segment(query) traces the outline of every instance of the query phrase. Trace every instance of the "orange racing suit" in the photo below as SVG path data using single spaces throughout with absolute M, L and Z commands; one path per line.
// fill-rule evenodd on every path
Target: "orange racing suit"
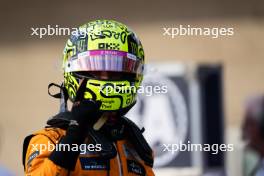
M 114 152 L 109 152 L 102 150 L 97 152 L 96 147 L 79 154 L 74 170 L 69 170 L 60 166 L 55 164 L 49 157 L 52 151 L 47 147 L 52 144 L 57 145 L 63 136 L 65 136 L 66 130 L 61 128 L 53 127 L 47 127 L 42 130 L 36 132 L 25 139 L 23 149 L 23 160 L 25 172 L 25 176 L 78 176 L 76 175 L 85 176 L 154 176 L 154 173 L 152 169 L 152 164 L 154 163 L 144 161 L 144 157 L 140 156 L 138 151 L 134 148 L 141 148 L 140 143 L 132 142 L 127 138 L 123 138 L 116 140 L 112 141 L 113 146 L 112 148 Z M 87 136 L 84 143 L 88 144 L 92 143 L 92 139 L 97 137 L 96 136 L 96 135 Z M 132 141 L 140 141 L 136 139 L 137 135 L 134 133 Z M 143 146 L 147 144 L 143 142 Z

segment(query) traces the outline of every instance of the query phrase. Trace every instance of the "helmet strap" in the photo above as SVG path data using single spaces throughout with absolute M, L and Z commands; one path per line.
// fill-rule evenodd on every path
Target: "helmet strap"
M 60 99 L 60 112 L 67 112 L 68 110 L 67 105 L 67 101 L 69 97 L 68 96 L 67 91 L 64 85 L 64 83 L 63 83 L 60 85 L 54 83 L 50 83 L 48 86 L 48 94 L 54 98 L 56 98 Z M 60 92 L 55 94 L 53 94 L 50 92 L 50 88 L 52 87 L 56 87 L 60 89 Z

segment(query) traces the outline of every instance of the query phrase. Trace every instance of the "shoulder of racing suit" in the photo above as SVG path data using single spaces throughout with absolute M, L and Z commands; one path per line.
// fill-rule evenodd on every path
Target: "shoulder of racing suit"
M 26 156 L 27 150 L 30 143 L 30 140 L 35 136 L 40 135 L 44 136 L 50 140 L 53 144 L 55 144 L 60 140 L 63 135 L 65 135 L 65 130 L 59 128 L 53 127 L 55 128 L 45 128 L 37 131 L 32 134 L 29 135 L 25 137 L 23 144 L 22 158 L 22 162 L 25 170 L 25 166 Z

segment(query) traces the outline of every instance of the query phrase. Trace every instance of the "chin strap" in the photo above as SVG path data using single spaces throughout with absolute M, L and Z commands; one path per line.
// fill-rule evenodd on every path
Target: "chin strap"
M 48 86 L 48 93 L 51 97 L 55 98 L 60 99 L 60 111 L 58 112 L 68 112 L 67 103 L 68 97 L 69 99 L 67 92 L 67 91 L 63 83 L 60 85 L 54 83 L 50 83 Z M 52 87 L 56 87 L 60 89 L 60 92 L 58 93 L 53 94 L 50 92 L 50 88 Z
M 101 129 L 101 128 L 106 122 L 108 118 L 106 114 L 103 114 L 97 121 L 93 126 L 93 129 L 97 131 Z

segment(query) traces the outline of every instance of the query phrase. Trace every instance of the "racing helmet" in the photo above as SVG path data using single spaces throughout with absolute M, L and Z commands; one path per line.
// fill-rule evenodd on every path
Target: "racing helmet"
M 63 60 L 64 86 L 69 98 L 73 103 L 78 98 L 89 99 L 102 102 L 100 109 L 102 111 L 119 111 L 126 113 L 136 102 L 137 91 L 139 88 L 143 78 L 144 62 L 144 52 L 142 44 L 136 34 L 125 25 L 119 22 L 112 20 L 96 20 L 87 23 L 77 28 L 72 32 L 70 37 L 67 42 L 63 52 Z M 100 77 L 94 75 L 99 72 L 114 73 L 120 75 L 118 79 L 109 77 L 108 79 L 103 79 Z M 81 94 L 81 98 L 77 96 Z

